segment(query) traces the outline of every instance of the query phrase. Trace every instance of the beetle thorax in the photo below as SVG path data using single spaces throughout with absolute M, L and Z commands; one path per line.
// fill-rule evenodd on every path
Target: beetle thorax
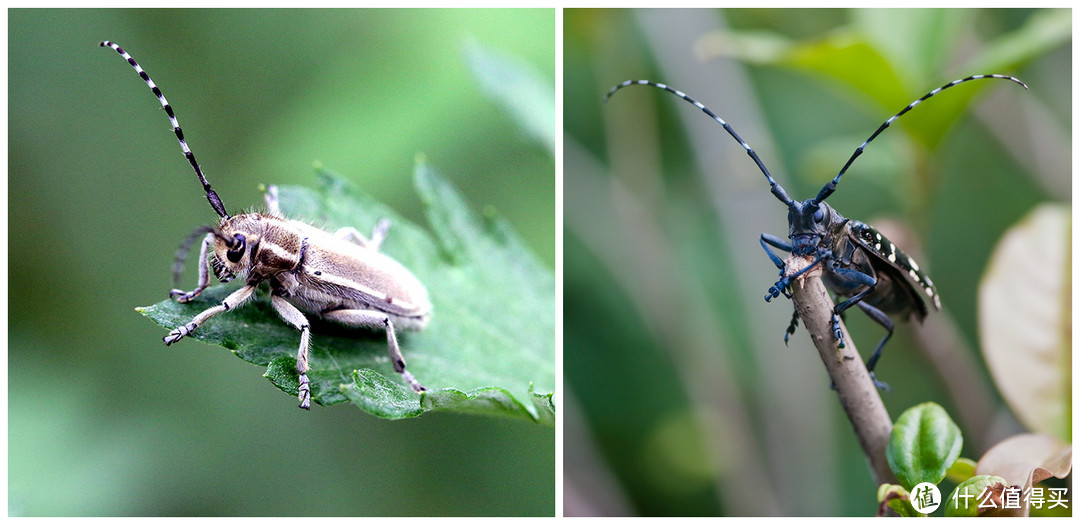
M 215 235 L 215 256 L 229 271 L 237 275 L 251 274 L 267 277 L 297 267 L 302 256 L 303 238 L 283 220 L 276 217 L 254 213 L 249 213 L 222 219 L 219 227 L 220 235 Z

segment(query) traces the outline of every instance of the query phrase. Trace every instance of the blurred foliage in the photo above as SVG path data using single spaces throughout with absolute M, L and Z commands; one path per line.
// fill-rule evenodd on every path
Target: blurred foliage
M 679 98 L 655 89 L 624 90 L 603 105 L 600 98 L 615 84 L 639 77 L 669 84 L 704 103 L 738 131 L 795 199 L 814 195 L 885 119 L 933 88 L 976 73 L 1011 73 L 1026 82 L 1030 91 L 1000 80 L 968 82 L 921 104 L 876 139 L 854 164 L 828 202 L 842 214 L 879 227 L 931 274 L 945 305 L 919 328 L 900 322 L 875 372 L 894 389 L 884 400 L 892 417 L 924 401 L 935 401 L 951 414 L 964 435 L 964 456 L 975 457 L 1022 427 L 994 389 L 978 350 L 976 288 L 995 244 L 1007 228 L 1042 201 L 1068 201 L 1071 193 L 1071 23 L 1069 10 L 854 10 L 828 9 L 654 10 L 566 10 L 564 17 L 565 236 L 564 241 L 564 364 L 568 401 L 565 485 L 568 515 L 872 515 L 877 509 L 873 480 L 811 343 L 801 328 L 786 348 L 782 337 L 792 313 L 784 302 L 767 304 L 761 298 L 777 274 L 758 244 L 760 233 L 785 234 L 786 218 L 754 163 L 722 127 Z M 845 319 L 855 340 L 878 341 L 883 329 L 857 312 Z M 1010 277 L 1023 283 L 1031 274 L 1013 271 Z
M 1071 207 L 1055 203 L 1039 205 L 1006 231 L 994 251 L 979 287 L 979 332 L 984 358 L 997 387 L 1013 412 L 1028 430 L 1050 434 L 1065 442 L 1071 442 L 1072 422 L 1072 367 Z M 1017 280 L 1014 275 L 1030 275 L 1029 279 Z M 1025 326 L 1027 330 L 1015 330 L 1016 325 Z
M 549 86 L 555 83 L 555 12 L 550 10 L 20 10 L 9 11 L 9 324 L 9 515 L 319 515 L 552 515 L 555 511 L 555 436 L 553 428 L 497 418 L 435 413 L 401 422 L 388 422 L 337 406 L 300 411 L 249 366 L 218 348 L 200 345 L 164 347 L 161 330 L 132 309 L 167 298 L 175 249 L 187 231 L 215 220 L 155 98 L 126 63 L 98 41 L 116 40 L 140 62 L 172 103 L 192 149 L 230 212 L 260 206 L 260 183 L 314 187 L 316 160 L 349 176 L 350 183 L 415 223 L 423 222 L 424 207 L 411 182 L 415 157 L 422 152 L 473 209 L 491 210 L 505 219 L 548 272 L 555 267 L 555 166 L 553 154 L 491 97 L 469 63 L 467 46 L 476 45 L 534 71 Z M 191 267 L 182 282 L 195 282 Z
M 555 87 L 537 71 L 509 57 L 494 53 L 475 43 L 471 43 L 467 48 L 467 55 L 470 65 L 485 91 L 516 119 L 518 126 L 528 131 L 545 145 L 551 153 L 555 155 L 557 136 L 556 113 L 550 109 L 555 106 Z

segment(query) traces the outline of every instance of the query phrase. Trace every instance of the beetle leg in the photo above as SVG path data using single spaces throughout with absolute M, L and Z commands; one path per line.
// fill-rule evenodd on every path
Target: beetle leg
M 342 309 L 323 313 L 324 318 L 349 326 L 364 327 L 368 328 L 385 329 L 390 357 L 394 368 L 415 392 L 419 393 L 427 390 L 412 374 L 405 369 L 406 364 L 397 342 L 396 333 L 392 320 L 383 312 L 372 310 Z
M 258 283 L 250 283 L 232 293 L 224 299 L 221 303 L 206 310 L 197 315 L 192 321 L 173 330 L 163 339 L 167 346 L 178 341 L 196 329 L 207 320 L 219 313 L 235 308 L 252 296 L 252 295 Z
M 834 309 L 831 322 L 835 337 L 838 342 L 838 348 L 845 348 L 842 332 L 839 325 L 840 321 L 840 314 L 855 304 L 861 304 L 860 302 L 865 296 L 873 291 L 877 281 L 873 276 L 850 268 L 844 268 L 835 263 L 830 270 L 833 275 L 840 280 L 845 281 L 845 284 L 849 284 L 852 289 L 865 286 L 865 289 L 839 304 Z
M 383 218 L 378 222 L 374 228 L 370 239 L 363 236 L 359 231 L 352 227 L 344 227 L 337 230 L 334 234 L 335 237 L 345 239 L 367 248 L 377 251 L 383 240 L 390 225 L 390 220 Z M 266 192 L 264 198 L 267 208 L 269 214 L 281 217 L 278 189 L 276 185 L 270 185 L 266 187 Z
M 886 334 L 878 344 L 870 359 L 866 363 L 867 369 L 875 385 L 879 388 L 886 391 L 891 391 L 890 387 L 885 383 L 875 378 L 874 371 L 877 362 L 881 356 L 883 347 L 893 334 L 894 328 L 893 322 L 879 309 L 864 302 L 859 302 L 858 305 L 869 317 L 881 325 L 887 330 Z
M 761 234 L 760 242 L 769 257 L 779 270 L 783 270 L 785 265 L 784 261 L 769 248 L 770 245 L 786 252 L 791 252 L 792 248 L 791 244 L 778 237 L 766 233 Z
M 387 219 L 383 218 L 378 222 L 374 228 L 370 239 L 363 236 L 359 231 L 352 227 L 344 227 L 337 230 L 334 234 L 335 237 L 348 240 L 360 246 L 368 248 L 377 251 L 385 238 L 391 222 Z
M 170 297 L 176 299 L 178 302 L 185 303 L 197 296 L 209 286 L 209 250 L 212 245 L 214 237 L 214 233 L 207 233 L 204 237 L 201 247 L 199 257 L 199 270 L 197 287 L 193 291 L 186 292 L 180 289 L 172 289 L 170 292 Z M 186 255 L 186 248 L 190 246 L 189 242 L 194 240 L 194 237 L 203 230 L 199 229 L 186 239 L 182 247 L 174 264 L 174 279 L 176 285 L 179 285 L 179 280 L 183 265 L 183 257 L 179 257 L 182 252 Z
M 826 252 L 818 256 L 809 265 L 790 275 L 784 275 L 784 269 L 781 269 L 781 279 L 774 284 L 768 291 L 768 293 L 765 297 L 765 301 L 768 302 L 773 298 L 777 297 L 781 294 L 790 299 L 792 296 L 788 290 L 791 284 L 795 279 L 808 271 L 821 262 L 831 257 L 831 252 Z
M 794 334 L 798 325 L 799 316 L 797 308 L 793 308 L 793 314 L 789 325 L 784 336 L 784 341 L 786 346 L 788 344 L 789 336 Z
M 334 231 L 334 237 L 346 240 L 363 247 L 367 247 L 370 241 L 357 230 L 353 227 L 344 227 Z
M 301 341 L 297 356 L 297 370 L 299 378 L 298 398 L 300 402 L 299 408 L 309 409 L 311 397 L 310 390 L 310 381 L 306 373 L 310 369 L 308 361 L 310 342 L 310 326 L 308 321 L 301 311 L 279 295 L 271 294 L 271 304 L 280 316 L 289 324 L 301 331 Z
M 279 217 L 282 216 L 279 203 L 278 193 L 278 189 L 276 185 L 268 185 L 266 188 L 266 192 L 264 195 L 264 199 L 269 214 Z
M 792 248 L 790 244 L 779 238 L 770 234 L 762 233 L 759 241 L 769 258 L 780 271 L 781 280 L 769 289 L 769 293 L 764 298 L 767 303 L 782 293 L 790 299 L 790 295 L 786 291 L 790 280 L 783 278 L 785 267 L 784 261 L 769 248 L 770 245 L 786 252 L 791 252 Z

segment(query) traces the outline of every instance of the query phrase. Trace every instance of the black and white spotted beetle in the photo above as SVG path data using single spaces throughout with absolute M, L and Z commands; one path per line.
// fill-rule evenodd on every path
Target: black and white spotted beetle
M 935 309 L 940 309 L 940 300 L 933 282 L 915 262 L 875 229 L 859 221 L 845 218 L 823 201 L 834 192 L 843 175 L 868 144 L 900 117 L 927 99 L 946 89 L 968 81 L 980 79 L 1002 79 L 1011 81 L 1027 89 L 1023 82 L 1011 76 L 991 74 L 970 76 L 950 82 L 924 95 L 881 124 L 875 132 L 858 147 L 839 172 L 815 197 L 802 201 L 793 200 L 773 177 L 755 152 L 730 125 L 712 111 L 686 94 L 667 85 L 646 80 L 629 80 L 611 88 L 604 98 L 605 103 L 618 89 L 634 85 L 652 86 L 669 92 L 692 104 L 720 124 L 745 150 L 765 176 L 774 195 L 789 208 L 789 242 L 770 234 L 762 233 L 760 242 L 767 255 L 780 270 L 781 279 L 772 286 L 765 297 L 766 302 L 781 295 L 791 298 L 790 285 L 795 278 L 820 263 L 824 268 L 823 279 L 827 287 L 838 296 L 846 299 L 834 307 L 831 323 L 834 336 L 841 348 L 845 346 L 839 324 L 840 314 L 855 304 L 888 331 L 866 364 L 872 378 L 874 366 L 880 357 L 884 345 L 892 335 L 894 327 L 886 312 L 923 321 L 928 311 L 920 289 L 932 300 Z M 797 255 L 815 258 L 810 265 L 791 275 L 785 275 L 785 263 L 769 246 Z M 797 309 L 785 334 L 785 343 L 798 325 Z M 885 390 L 889 387 L 875 378 L 874 383 Z

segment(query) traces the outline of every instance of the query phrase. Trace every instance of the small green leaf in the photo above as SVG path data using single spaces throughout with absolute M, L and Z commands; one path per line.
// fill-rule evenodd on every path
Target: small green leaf
M 922 515 L 914 509 L 910 502 L 910 494 L 907 489 L 899 485 L 885 483 L 880 485 L 878 490 L 879 516 L 885 516 L 885 509 L 881 505 L 886 504 L 896 512 L 900 517 L 910 517 Z
M 430 391 L 418 396 L 403 382 L 390 363 L 384 333 L 345 327 L 308 316 L 313 326 L 310 355 L 312 399 L 321 406 L 349 402 L 378 417 L 393 419 L 413 417 L 434 409 L 520 418 L 549 425 L 554 425 L 555 343 L 555 287 L 553 274 L 538 262 L 504 221 L 494 216 L 478 217 L 448 183 L 421 162 L 416 167 L 416 181 L 435 233 L 434 237 L 328 172 L 319 172 L 320 188 L 280 187 L 280 206 L 287 216 L 309 220 L 330 231 L 350 225 L 362 231 L 385 217 L 392 225 L 380 249 L 409 268 L 427 287 L 434 310 L 427 329 L 419 332 L 399 331 L 398 338 L 409 369 Z M 265 377 L 283 391 L 295 397 L 298 387 L 296 360 L 300 335 L 277 316 L 262 292 L 237 310 L 217 315 L 188 336 L 232 350 L 240 359 L 266 367 Z M 169 329 L 188 322 L 197 314 L 224 299 L 237 284 L 213 286 L 189 304 L 168 300 L 136 310 Z M 169 352 L 192 347 L 179 342 Z
M 443 389 L 425 396 L 422 400 L 422 404 L 425 410 L 444 409 L 473 413 L 504 412 L 521 416 L 527 414 L 526 407 L 517 406 L 522 402 L 503 389 L 494 387 L 468 392 L 451 389 Z M 538 421 L 552 426 L 554 425 L 555 409 L 552 392 L 541 394 L 534 392 L 530 388 L 530 395 L 533 403 L 538 410 Z
M 946 517 L 973 517 L 979 515 L 980 497 L 986 489 L 999 485 L 1003 486 L 1007 484 L 1004 479 L 996 476 L 980 475 L 968 479 L 959 484 L 947 500 L 943 502 Z
M 388 419 L 396 419 L 419 416 L 423 411 L 418 397 L 381 374 L 369 369 L 361 369 L 353 372 L 352 382 L 339 385 L 341 391 L 350 401 L 371 414 Z
M 963 440 L 959 429 L 941 406 L 931 402 L 927 402 L 906 410 L 895 423 L 887 447 L 886 454 L 890 467 L 902 485 L 909 490 L 919 483 L 926 482 L 937 484 L 944 479 L 946 471 L 958 458 L 962 447 Z
M 975 461 L 964 457 L 959 457 L 948 469 L 945 476 L 951 481 L 958 483 L 975 475 L 976 464 Z

